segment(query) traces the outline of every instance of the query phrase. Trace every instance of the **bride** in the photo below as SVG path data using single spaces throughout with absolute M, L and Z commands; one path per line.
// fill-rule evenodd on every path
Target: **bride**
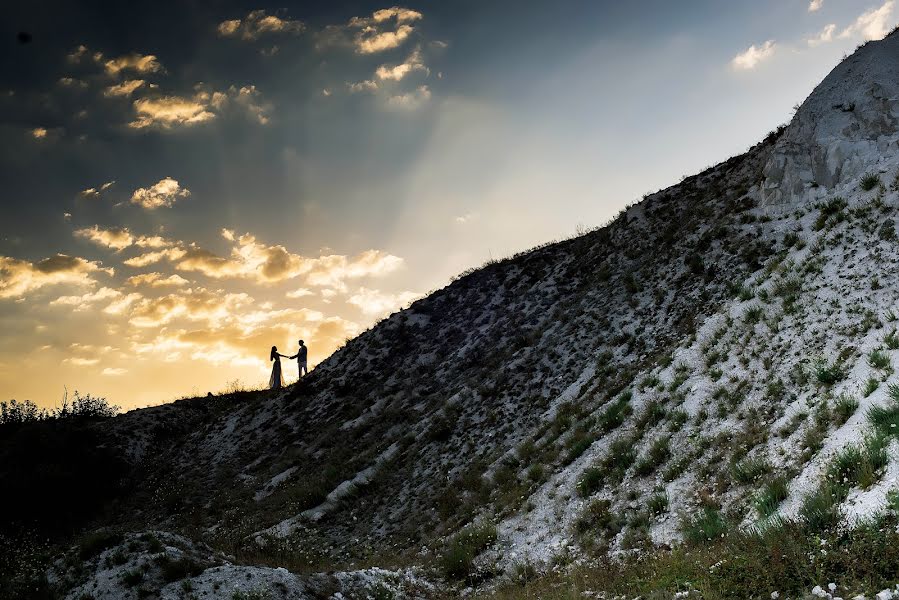
M 278 389 L 284 386 L 280 358 L 281 357 L 289 358 L 289 356 L 278 353 L 276 346 L 272 346 L 270 354 L 270 361 L 273 361 L 273 368 L 269 383 L 270 389 Z

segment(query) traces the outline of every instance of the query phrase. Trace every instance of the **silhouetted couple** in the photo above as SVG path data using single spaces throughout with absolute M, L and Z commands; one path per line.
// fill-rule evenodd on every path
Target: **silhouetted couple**
M 270 361 L 273 361 L 273 367 L 269 385 L 270 389 L 278 389 L 284 386 L 280 358 L 297 359 L 298 363 L 298 369 L 300 378 L 308 374 L 307 363 L 307 349 L 303 340 L 299 340 L 299 347 L 298 351 L 295 355 L 291 356 L 284 355 L 279 353 L 276 346 L 272 347 L 270 355 Z

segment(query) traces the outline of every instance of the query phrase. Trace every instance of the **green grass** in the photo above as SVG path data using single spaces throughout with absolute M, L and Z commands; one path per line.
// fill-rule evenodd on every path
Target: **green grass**
M 475 557 L 496 541 L 497 535 L 496 527 L 491 523 L 471 524 L 451 537 L 440 558 L 440 562 L 443 574 L 447 577 L 453 579 L 462 579 L 467 577 L 471 574 Z
M 732 478 L 738 483 L 745 485 L 758 479 L 762 476 L 770 472 L 771 468 L 767 461 L 761 458 L 751 458 L 742 460 L 731 465 L 730 470 Z
M 832 385 L 840 381 L 845 378 L 846 374 L 842 367 L 837 363 L 830 364 L 824 361 L 818 361 L 814 367 L 815 376 L 818 382 L 824 385 Z
M 605 597 L 660 599 L 674 597 L 677 592 L 690 592 L 688 598 L 723 599 L 770 598 L 773 591 L 781 598 L 807 598 L 813 586 L 836 582 L 841 597 L 850 598 L 858 594 L 871 598 L 882 589 L 894 587 L 899 569 L 899 535 L 896 531 L 897 516 L 889 516 L 849 530 L 825 530 L 810 532 L 802 523 L 780 522 L 769 527 L 747 531 L 732 531 L 724 536 L 669 549 L 656 549 L 639 556 L 611 559 L 599 558 L 597 562 L 556 570 L 531 580 L 525 585 L 510 583 L 489 591 L 475 593 L 473 597 L 500 600 L 572 600 L 586 597 L 585 591 L 603 590 Z
M 863 386 L 862 391 L 864 397 L 868 397 L 875 391 L 878 389 L 880 383 L 878 379 L 871 377 L 866 380 Z
M 872 173 L 868 173 L 863 176 L 860 181 L 860 188 L 864 191 L 868 191 L 872 190 L 878 186 L 881 182 L 879 175 Z
M 788 489 L 788 480 L 783 476 L 777 476 L 766 482 L 760 493 L 755 497 L 754 506 L 761 516 L 766 518 L 775 513 L 781 502 L 787 498 L 789 494 Z
M 891 365 L 889 355 L 879 349 L 875 349 L 870 352 L 868 356 L 868 362 L 871 367 L 876 369 L 883 370 L 889 369 Z
M 635 470 L 636 474 L 640 476 L 646 476 L 652 473 L 671 456 L 670 441 L 668 437 L 661 437 L 654 441 L 647 452 L 636 465 Z
M 623 394 L 604 410 L 600 415 L 598 419 L 598 426 L 601 431 L 607 433 L 615 429 L 621 425 L 628 416 L 632 414 L 633 410 L 630 404 L 630 394 Z
M 892 330 L 890 333 L 886 334 L 884 338 L 884 342 L 888 349 L 893 350 L 899 349 L 899 337 L 896 330 Z
M 841 394 L 834 403 L 831 415 L 832 420 L 837 427 L 841 426 L 858 410 L 859 402 L 854 398 L 847 394 Z
M 707 507 L 697 515 L 686 519 L 681 524 L 681 531 L 687 544 L 694 545 L 701 545 L 724 537 L 727 533 L 729 528 L 727 522 L 722 516 L 718 510 Z
M 668 511 L 669 500 L 667 495 L 664 490 L 652 494 L 647 502 L 647 508 L 650 514 L 655 515 L 663 514 Z

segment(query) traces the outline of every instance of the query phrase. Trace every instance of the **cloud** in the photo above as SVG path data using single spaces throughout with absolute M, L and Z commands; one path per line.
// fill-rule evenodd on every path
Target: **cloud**
M 67 59 L 69 63 L 77 64 L 87 55 L 89 51 L 87 47 L 83 45 L 79 45 L 71 52 L 67 55 Z
M 155 98 L 142 98 L 134 101 L 133 105 L 136 115 L 136 119 L 128 124 L 131 128 L 140 129 L 156 126 L 166 129 L 179 125 L 193 125 L 214 119 L 216 115 L 210 111 L 208 106 L 196 98 L 189 98 L 177 96 L 163 96 Z
M 134 79 L 132 80 L 127 80 L 121 83 L 107 87 L 104 91 L 104 95 L 108 97 L 113 97 L 130 96 L 134 91 L 146 84 L 144 79 Z
M 71 357 L 63 360 L 62 362 L 66 364 L 70 364 L 74 366 L 91 366 L 95 365 L 99 363 L 99 358 L 94 358 Z
M 125 282 L 132 286 L 148 286 L 153 288 L 174 287 L 180 287 L 188 284 L 191 282 L 176 274 L 174 274 L 168 277 L 164 277 L 162 273 L 153 272 L 130 277 Z
M 295 299 L 304 297 L 309 296 L 315 293 L 307 288 L 298 288 L 298 289 L 287 293 L 286 296 L 288 298 Z
M 732 67 L 737 70 L 752 70 L 762 62 L 772 57 L 776 48 L 776 43 L 772 40 L 768 40 L 760 46 L 752 45 L 745 51 L 735 56 L 731 62 Z
M 810 0 L 808 7 L 808 12 L 814 12 L 819 11 L 823 4 L 823 0 Z
M 39 140 L 47 138 L 48 134 L 48 130 L 43 127 L 37 127 L 30 130 L 30 133 L 32 137 Z
M 94 285 L 95 281 L 90 275 L 95 272 L 102 271 L 112 275 L 112 269 L 103 269 L 99 263 L 62 254 L 58 254 L 34 263 L 0 255 L 0 298 L 16 298 L 48 285 L 67 283 L 79 285 Z
M 142 298 L 130 309 L 129 322 L 136 327 L 154 327 L 167 324 L 176 319 L 184 319 L 194 321 L 207 321 L 213 324 L 226 321 L 243 308 L 252 303 L 253 299 L 244 293 L 224 293 L 219 290 L 215 291 L 202 288 L 193 288 L 156 298 Z
M 311 260 L 312 267 L 305 275 L 305 280 L 308 284 L 320 287 L 345 288 L 345 279 L 356 279 L 369 276 L 383 276 L 398 270 L 404 263 L 402 258 L 376 250 L 368 250 L 351 259 L 343 255 L 336 255 L 324 256 Z
M 74 236 L 84 238 L 98 245 L 103 246 L 117 250 L 121 250 L 130 246 L 134 243 L 135 239 L 131 232 L 126 228 L 119 228 L 101 229 L 98 225 L 91 226 L 93 227 L 76 230 Z
M 429 70 L 424 64 L 422 60 L 420 49 L 415 49 L 403 63 L 394 66 L 382 65 L 377 68 L 376 75 L 380 80 L 387 80 L 400 81 L 408 74 L 418 71 L 429 75 Z
M 83 89 L 87 87 L 87 82 L 74 78 L 65 76 L 58 79 L 57 84 L 63 87 L 78 89 Z
M 475 219 L 479 216 L 478 213 L 472 213 L 470 212 L 463 215 L 457 216 L 453 219 L 456 224 L 463 225 Z
M 234 19 L 221 22 L 217 28 L 219 35 L 225 37 L 237 37 L 250 41 L 258 39 L 264 35 L 285 33 L 294 34 L 299 34 L 305 29 L 305 25 L 300 21 L 283 18 L 273 15 L 269 15 L 263 10 L 250 11 L 244 19 Z
M 101 375 L 106 376 L 120 376 L 125 374 L 128 372 L 127 369 L 121 368 L 114 368 L 108 367 L 101 370 Z
M 836 28 L 836 24 L 828 24 L 817 34 L 813 37 L 805 39 L 807 43 L 811 48 L 829 42 L 833 40 Z
M 356 36 L 356 48 L 358 53 L 365 54 L 375 53 L 398 47 L 407 39 L 414 30 L 413 26 L 407 25 L 400 25 L 395 31 L 377 32 L 367 29 Z
M 403 94 L 391 96 L 388 100 L 388 105 L 395 108 L 411 110 L 418 108 L 427 102 L 431 96 L 431 92 L 427 85 L 421 85 L 413 91 Z
M 131 53 L 107 61 L 104 65 L 106 73 L 113 76 L 117 75 L 124 71 L 133 71 L 142 74 L 154 73 L 162 70 L 162 66 L 154 55 L 142 55 L 138 53 Z
M 132 193 L 131 202 L 140 206 L 148 210 L 153 210 L 163 207 L 171 207 L 181 198 L 185 198 L 190 196 L 190 191 L 186 188 L 182 188 L 177 180 L 166 177 L 148 188 L 139 188 Z
M 355 17 L 350 20 L 349 27 L 356 30 L 353 42 L 357 53 L 364 54 L 370 54 L 380 52 L 398 47 L 413 33 L 414 27 L 410 24 L 423 18 L 422 13 L 414 10 L 397 6 L 376 11 L 369 17 Z
M 414 292 L 408 291 L 399 292 L 395 294 L 386 293 L 378 290 L 361 287 L 358 291 L 347 299 L 347 302 L 361 309 L 364 314 L 374 316 L 380 316 L 388 314 L 406 306 L 413 301 L 422 297 L 422 294 Z
M 79 196 L 83 198 L 89 198 L 96 199 L 101 197 L 102 192 L 107 190 L 114 185 L 115 181 L 111 181 L 103 184 L 99 188 L 88 188 L 79 192 Z
M 225 91 L 210 91 L 199 84 L 191 97 L 170 95 L 151 98 L 142 98 L 134 101 L 133 105 L 136 117 L 128 126 L 135 129 L 156 128 L 166 130 L 181 126 L 190 126 L 209 121 L 230 110 L 246 114 L 262 125 L 268 124 L 271 105 L 263 100 L 260 91 L 253 85 L 239 87 L 231 86 Z
M 74 306 L 76 311 L 82 311 L 87 309 L 92 304 L 104 301 L 118 299 L 123 295 L 119 291 L 108 287 L 102 287 L 99 290 L 81 295 L 75 295 L 61 296 L 50 302 L 51 306 L 65 305 L 68 306 Z
M 350 93 L 354 93 L 367 92 L 374 91 L 378 89 L 378 83 L 372 80 L 365 80 L 358 82 L 347 82 L 347 88 Z
M 138 268 L 158 263 L 163 260 L 176 261 L 186 254 L 185 250 L 178 248 L 168 248 L 163 250 L 150 252 L 122 261 L 126 266 Z
M 860 36 L 865 40 L 878 40 L 884 37 L 889 31 L 889 27 L 895 3 L 894 0 L 888 0 L 879 7 L 867 10 L 858 17 L 855 22 L 843 30 L 839 35 L 840 38 L 846 38 Z

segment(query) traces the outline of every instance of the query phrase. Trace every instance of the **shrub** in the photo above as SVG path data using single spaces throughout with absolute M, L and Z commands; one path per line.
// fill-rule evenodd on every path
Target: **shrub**
M 873 377 L 867 379 L 863 387 L 863 396 L 866 397 L 870 396 L 873 392 L 877 390 L 879 386 L 879 380 Z
M 895 329 L 884 337 L 884 342 L 888 349 L 894 350 L 899 349 L 899 338 Z
M 618 399 L 604 410 L 599 417 L 598 424 L 600 430 L 607 433 L 619 427 L 624 421 L 634 411 L 630 405 L 630 394 L 622 394 Z
M 868 173 L 863 176 L 860 181 L 860 188 L 864 191 L 868 191 L 872 190 L 877 187 L 881 183 L 880 179 L 878 175 L 874 173 Z
M 576 485 L 576 489 L 581 496 L 586 498 L 598 491 L 602 484 L 604 479 L 603 471 L 596 467 L 588 467 L 582 474 Z
M 821 531 L 833 528 L 839 523 L 841 517 L 839 505 L 843 498 L 843 491 L 833 483 L 827 482 L 815 492 L 804 499 L 799 512 L 800 517 L 807 528 L 812 531 Z
M 878 234 L 879 238 L 888 241 L 892 241 L 896 239 L 895 225 L 892 219 L 886 219 L 882 224 L 878 230 Z
M 838 363 L 829 364 L 822 360 L 817 362 L 814 368 L 815 376 L 819 383 L 826 385 L 831 385 L 840 381 L 845 377 L 845 372 Z
M 123 582 L 125 586 L 130 587 L 135 587 L 143 581 L 144 578 L 144 574 L 141 570 L 135 569 L 133 570 L 125 571 L 121 577 Z
M 740 484 L 746 484 L 754 481 L 771 470 L 770 465 L 762 458 L 751 458 L 732 464 L 730 469 L 733 479 Z
M 668 437 L 661 437 L 654 441 L 647 452 L 635 468 L 636 475 L 645 476 L 653 472 L 670 457 L 671 453 L 670 446 L 670 441 Z
M 669 500 L 667 494 L 663 489 L 662 491 L 657 492 L 650 497 L 647 503 L 647 507 L 651 515 L 660 515 L 668 511 Z
M 450 578 L 458 579 L 467 577 L 471 572 L 475 557 L 496 541 L 497 534 L 495 526 L 491 523 L 472 524 L 459 532 L 451 538 L 441 557 L 441 564 L 444 575 Z
M 611 504 L 609 500 L 601 499 L 597 499 L 590 502 L 581 513 L 575 523 L 575 528 L 581 533 L 594 530 L 612 534 L 617 534 L 622 528 L 624 524 L 623 520 L 611 512 Z
M 122 542 L 124 537 L 119 533 L 103 530 L 99 530 L 85 535 L 80 541 L 78 550 L 79 556 L 82 560 L 86 560 L 98 555 L 104 551 Z
M 786 478 L 782 476 L 777 476 L 767 482 L 760 493 L 756 496 L 754 504 L 756 509 L 762 517 L 768 517 L 775 513 L 780 503 L 788 497 L 788 483 Z
M 717 509 L 710 507 L 706 507 L 701 513 L 682 522 L 681 527 L 681 531 L 686 542 L 691 545 L 700 545 L 725 536 L 728 530 L 728 524 Z
M 841 426 L 853 415 L 859 406 L 859 402 L 853 397 L 846 394 L 841 394 L 833 404 L 832 419 L 836 426 Z
M 641 431 L 645 430 L 646 427 L 656 425 L 663 420 L 666 414 L 666 410 L 662 404 L 658 400 L 653 400 L 648 403 L 644 411 L 639 417 L 636 422 L 636 428 Z
M 878 349 L 875 349 L 870 352 L 868 356 L 868 362 L 871 367 L 877 369 L 884 370 L 890 368 L 890 358 L 886 353 Z
M 172 582 L 184 579 L 191 576 L 196 576 L 203 572 L 203 567 L 195 561 L 186 557 L 175 560 L 164 560 L 160 561 L 161 573 L 165 582 Z
M 744 321 L 749 324 L 753 324 L 757 323 L 761 320 L 764 315 L 764 309 L 759 305 L 754 305 L 747 308 L 744 314 Z

